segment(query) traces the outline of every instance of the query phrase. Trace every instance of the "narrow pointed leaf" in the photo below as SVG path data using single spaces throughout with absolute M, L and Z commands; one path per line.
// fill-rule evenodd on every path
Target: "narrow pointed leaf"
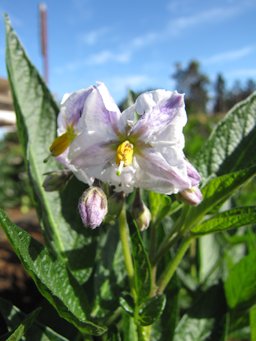
M 196 207 L 191 207 L 188 214 L 186 218 L 186 223 L 193 228 L 205 215 L 208 212 L 226 200 L 240 187 L 246 182 L 252 178 L 256 173 L 256 165 L 234 172 L 230 173 L 214 178 L 207 183 L 202 190 L 203 196 L 203 201 Z
M 0 212 L 0 223 L 6 234 L 12 246 L 26 270 L 33 279 L 42 295 L 53 305 L 59 314 L 61 316 L 76 326 L 81 332 L 98 335 L 104 333 L 106 328 L 98 325 L 90 320 L 89 311 L 87 304 L 87 297 L 73 276 L 67 269 L 64 263 L 59 258 L 53 259 L 48 250 L 35 240 L 26 232 L 11 222 L 1 209 Z
M 249 207 L 245 207 L 235 208 L 215 215 L 211 218 L 205 221 L 199 225 L 194 226 L 191 230 L 192 233 L 196 235 L 201 235 L 210 233 L 214 232 L 223 231 L 229 229 L 238 228 L 250 224 L 256 224 L 256 206 L 251 206 Z

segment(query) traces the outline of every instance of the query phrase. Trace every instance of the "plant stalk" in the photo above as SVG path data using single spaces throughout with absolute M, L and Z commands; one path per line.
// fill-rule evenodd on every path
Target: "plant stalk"
M 162 274 L 159 280 L 158 285 L 158 292 L 159 294 L 163 293 L 163 292 L 170 281 L 177 268 L 178 267 L 186 252 L 189 247 L 191 242 L 194 239 L 191 236 L 184 240 L 175 256 L 168 265 L 164 272 Z
M 124 259 L 126 269 L 130 284 L 131 293 L 134 299 L 136 300 L 136 293 L 134 279 L 134 269 L 130 248 L 130 242 L 129 227 L 128 229 L 126 214 L 125 206 L 124 204 L 119 217 L 119 231 L 122 248 Z

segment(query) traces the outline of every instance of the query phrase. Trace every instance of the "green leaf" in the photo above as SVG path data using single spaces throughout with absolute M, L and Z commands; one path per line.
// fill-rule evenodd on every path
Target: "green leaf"
M 6 62 L 10 85 L 13 97 L 13 101 L 16 113 L 19 137 L 22 144 L 29 177 L 31 182 L 37 208 L 47 246 L 51 248 L 51 251 L 59 256 L 67 258 L 69 267 L 73 272 L 74 264 L 80 268 L 74 270 L 74 274 L 80 282 L 82 277 L 84 283 L 90 275 L 94 260 L 91 245 L 94 243 L 91 232 L 84 228 L 79 217 L 77 207 L 79 197 L 84 189 L 84 186 L 75 179 L 70 182 L 63 193 L 55 192 L 46 192 L 42 186 L 44 179 L 43 174 L 47 173 L 60 167 L 54 158 L 50 158 L 46 164 L 44 160 L 49 154 L 49 147 L 56 135 L 56 119 L 59 109 L 44 82 L 37 71 L 31 63 L 10 24 L 8 17 L 6 17 Z M 87 257 L 82 257 L 81 252 L 85 253 L 87 245 L 88 249 L 87 255 L 91 255 L 89 263 Z M 80 269 L 83 269 L 80 275 Z
M 94 298 L 92 315 L 95 316 L 105 318 L 112 318 L 114 311 L 119 307 L 119 300 L 124 284 L 124 279 L 126 276 L 126 271 L 124 265 L 122 250 L 120 241 L 119 240 L 119 232 L 117 226 L 109 226 L 105 233 L 101 233 L 101 238 L 97 250 L 96 267 L 95 265 L 94 275 L 92 279 L 93 283 L 93 290 L 96 294 Z
M 19 341 L 27 332 L 30 327 L 31 329 L 31 327 L 35 320 L 40 310 L 40 308 L 38 308 L 26 316 L 23 321 L 19 324 L 13 332 L 11 332 L 6 340 L 7 341 Z
M 178 283 L 177 274 L 175 274 L 172 279 L 165 292 L 166 292 L 166 302 L 164 310 L 162 315 L 161 316 L 161 333 L 163 340 L 172 340 L 174 336 L 175 328 L 178 321 L 179 315 L 179 297 L 180 287 Z
M 119 302 L 120 302 L 120 306 L 122 307 L 124 311 L 132 317 L 134 316 L 134 302 L 131 296 L 130 295 L 127 295 L 120 297 Z
M 35 320 L 33 324 L 30 328 L 26 334 L 26 341 L 35 341 L 33 340 L 42 341 L 68 341 L 67 339 L 53 331 L 51 328 L 47 327 L 36 321 Z M 7 326 L 11 330 L 13 329 L 24 320 L 25 314 L 21 312 L 18 308 L 14 306 L 10 303 L 0 298 L 0 312 L 4 319 Z
M 194 240 L 195 246 L 197 248 L 198 256 L 197 254 L 198 260 L 198 278 L 201 284 L 207 282 L 207 285 L 217 282 L 221 276 L 221 268 L 219 265 L 221 261 L 223 256 L 222 247 L 216 235 L 212 234 L 208 234 L 201 237 L 198 241 Z
M 255 252 L 244 257 L 231 269 L 225 282 L 225 291 L 228 304 L 231 309 L 241 309 L 250 307 L 256 303 L 256 266 L 255 268 L 256 260 L 256 254 Z
M 255 146 L 256 142 L 256 92 L 245 100 L 237 104 L 224 118 L 216 127 L 208 140 L 203 146 L 201 150 L 196 157 L 195 164 L 204 178 L 207 178 L 214 174 L 221 175 L 247 167 L 256 162 Z
M 217 214 L 211 218 L 205 221 L 199 225 L 194 226 L 191 230 L 192 233 L 196 235 L 201 235 L 225 230 L 233 228 L 237 228 L 243 226 L 256 223 L 256 206 L 250 206 L 248 207 L 244 207 L 236 208 Z
M 141 324 L 139 325 L 145 326 L 153 324 L 161 315 L 164 309 L 166 301 L 165 295 L 159 295 L 151 298 L 150 298 L 141 304 L 138 309 L 138 313 L 136 317 L 136 320 Z
M 171 198 L 169 196 L 158 193 L 153 192 L 149 192 L 149 198 L 150 210 L 152 217 L 152 223 L 156 223 L 156 222 L 160 223 L 163 218 L 178 210 L 178 209 L 182 207 L 182 204 L 177 201 L 173 202 Z
M 132 247 L 132 252 L 134 268 L 134 275 L 135 287 L 137 295 L 137 305 L 146 300 L 150 293 L 152 280 L 151 279 L 151 266 L 149 260 L 148 255 L 145 249 L 141 236 L 141 234 L 134 220 L 133 224 L 134 231 L 131 237 Z
M 26 232 L 11 222 L 1 209 L 0 212 L 0 223 L 6 234 L 11 244 L 24 266 L 26 270 L 33 279 L 42 295 L 52 304 L 60 315 L 78 328 L 81 332 L 91 334 L 98 335 L 104 333 L 106 328 L 98 325 L 90 320 L 89 311 L 87 304 L 87 298 L 84 292 L 70 272 L 67 269 L 64 263 L 58 258 L 53 259 L 48 250 L 35 240 Z
M 255 175 L 256 171 L 256 165 L 255 165 L 248 168 L 214 178 L 207 183 L 202 189 L 203 197 L 203 201 L 196 207 L 190 207 L 188 214 L 186 218 L 186 222 L 187 226 L 191 226 L 191 230 L 205 215 L 205 214 L 215 207 L 229 198 L 234 192 L 236 190 Z
M 251 337 L 251 341 L 256 341 L 256 305 L 254 305 L 250 310 L 250 325 Z
M 188 341 L 207 340 L 207 339 L 211 333 L 211 331 L 213 324 L 213 319 L 199 319 L 191 318 L 187 315 L 184 315 L 177 326 L 175 330 L 175 335 L 173 341 L 179 341 L 184 340 Z

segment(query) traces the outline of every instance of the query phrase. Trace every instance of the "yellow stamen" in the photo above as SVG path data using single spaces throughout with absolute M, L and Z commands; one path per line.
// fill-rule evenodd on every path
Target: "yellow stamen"
M 50 147 L 50 149 L 51 155 L 56 156 L 54 157 L 58 156 L 64 152 L 69 146 L 75 138 L 77 136 L 74 130 L 73 126 L 68 126 L 66 132 L 56 138 L 55 139 Z
M 132 162 L 133 158 L 133 144 L 132 144 L 127 140 L 126 140 L 118 146 L 116 153 L 116 164 L 119 166 L 117 171 L 117 175 L 120 176 L 122 171 L 123 167 L 129 166 Z

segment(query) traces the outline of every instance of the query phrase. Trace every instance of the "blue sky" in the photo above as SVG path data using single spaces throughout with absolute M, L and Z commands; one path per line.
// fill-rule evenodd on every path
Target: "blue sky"
M 173 90 L 175 85 L 170 76 L 174 71 L 175 62 L 180 62 L 185 66 L 192 58 L 201 61 L 202 70 L 213 80 L 218 72 L 222 72 L 230 84 L 237 79 L 244 81 L 248 78 L 256 79 L 256 0 L 154 0 L 136 0 L 125 1 L 109 0 L 105 1 L 85 0 L 45 0 L 48 10 L 49 66 L 49 87 L 60 99 L 64 93 L 89 86 L 97 81 L 104 81 L 115 99 L 119 101 L 126 95 L 127 89 L 140 90 L 148 88 L 164 88 Z M 40 52 L 38 15 L 38 1 L 30 0 L 1 0 L 0 13 L 7 12 L 17 33 L 33 63 L 41 72 L 42 64 Z M 6 76 L 4 57 L 4 28 L 3 20 L 0 24 L 0 76 Z

